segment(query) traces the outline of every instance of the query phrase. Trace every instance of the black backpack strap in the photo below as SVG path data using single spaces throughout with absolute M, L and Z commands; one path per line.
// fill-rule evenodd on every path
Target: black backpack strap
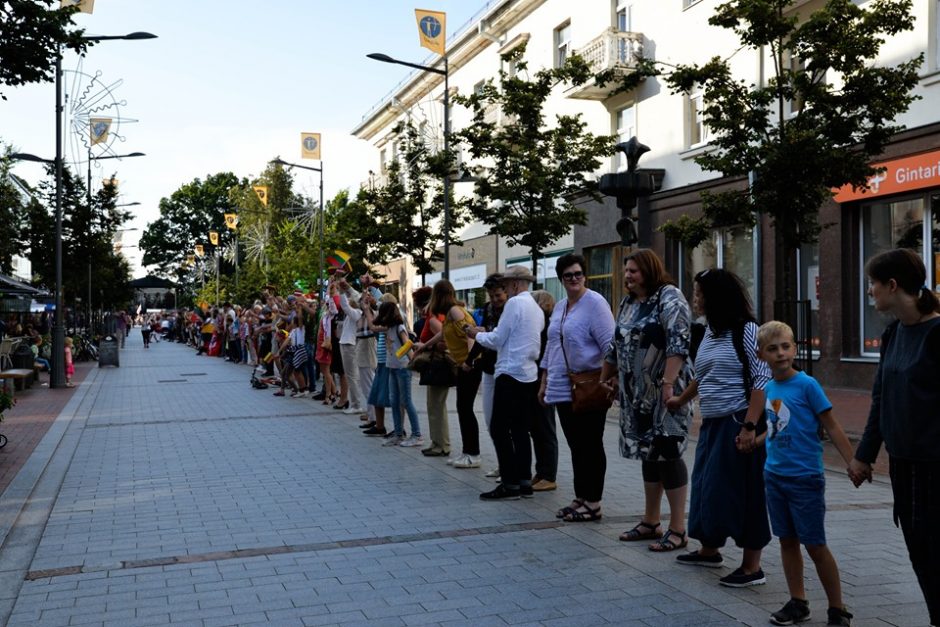
M 744 331 L 747 321 L 744 321 L 740 324 L 732 327 L 732 342 L 737 356 L 743 367 L 743 380 L 745 391 L 745 395 L 748 402 L 750 402 L 753 379 L 748 358 L 744 346 Z

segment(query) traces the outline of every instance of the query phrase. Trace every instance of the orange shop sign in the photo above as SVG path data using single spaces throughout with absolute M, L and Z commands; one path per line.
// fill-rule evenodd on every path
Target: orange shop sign
M 869 178 L 869 190 L 854 190 L 849 184 L 835 191 L 834 200 L 840 203 L 934 187 L 940 187 L 940 149 L 899 159 L 872 164 L 877 168 L 884 168 L 883 171 Z

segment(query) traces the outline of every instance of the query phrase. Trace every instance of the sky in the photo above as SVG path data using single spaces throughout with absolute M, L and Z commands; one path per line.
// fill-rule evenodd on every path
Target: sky
M 329 199 L 342 189 L 356 190 L 378 164 L 378 156 L 370 144 L 352 137 L 351 130 L 408 75 L 409 68 L 367 60 L 366 54 L 379 51 L 402 60 L 424 63 L 431 53 L 419 45 L 414 8 L 446 12 L 448 38 L 487 5 L 486 0 L 269 0 L 265 1 L 223 0 L 95 0 L 93 14 L 76 14 L 73 21 L 89 35 L 121 35 L 137 31 L 154 33 L 158 39 L 138 41 L 104 41 L 90 48 L 80 71 L 111 87 L 120 108 L 120 137 L 112 146 L 116 154 L 145 153 L 144 157 L 97 161 L 92 167 L 92 190 L 114 174 L 119 181 L 120 203 L 141 203 L 127 208 L 134 214 L 123 236 L 124 251 L 130 260 L 135 278 L 144 275 L 136 242 L 147 225 L 159 216 L 159 201 L 187 182 L 228 170 L 240 177 L 256 177 L 275 156 L 294 163 L 316 166 L 320 163 L 300 160 L 300 132 L 321 132 L 325 198 Z M 0 143 L 11 144 L 15 150 L 51 159 L 55 156 L 55 91 L 52 83 L 1 88 L 7 100 L 0 100 Z M 295 190 L 316 198 L 319 184 L 318 173 L 295 170 Z M 13 172 L 34 184 L 43 177 L 43 165 L 18 161 Z M 79 56 L 67 50 L 62 60 L 68 83 L 78 68 Z M 67 139 L 65 157 L 72 158 Z

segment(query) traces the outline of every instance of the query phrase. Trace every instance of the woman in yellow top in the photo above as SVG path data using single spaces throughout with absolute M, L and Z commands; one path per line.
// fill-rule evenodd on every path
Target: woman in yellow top
M 480 466 L 479 428 L 473 407 L 474 401 L 481 382 L 482 371 L 471 363 L 467 363 L 473 340 L 467 336 L 466 328 L 476 326 L 475 321 L 462 302 L 458 301 L 454 287 L 448 280 L 443 279 L 434 284 L 429 307 L 431 315 L 445 316 L 442 330 L 436 334 L 423 344 L 417 344 L 418 350 L 427 349 L 433 346 L 443 339 L 450 354 L 458 365 L 456 389 L 457 398 L 456 403 L 463 447 L 462 454 L 453 456 L 448 462 L 456 468 L 476 468 Z

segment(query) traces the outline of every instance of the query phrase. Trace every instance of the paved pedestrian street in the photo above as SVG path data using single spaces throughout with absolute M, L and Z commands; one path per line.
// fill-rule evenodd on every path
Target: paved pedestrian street
M 162 342 L 145 351 L 135 328 L 117 368 L 94 369 L 83 382 L 0 500 L 0 621 L 12 625 L 316 625 L 339 624 L 402 625 L 761 625 L 788 599 L 776 541 L 764 553 L 768 585 L 744 589 L 720 588 L 717 580 L 738 565 L 740 550 L 725 548 L 726 568 L 704 569 L 677 565 L 672 554 L 652 554 L 643 543 L 621 543 L 616 536 L 639 520 L 643 499 L 639 464 L 619 458 L 614 420 L 606 431 L 608 466 L 603 522 L 572 524 L 558 521 L 553 513 L 571 499 L 570 457 L 560 430 L 559 490 L 512 502 L 481 502 L 477 495 L 495 485 L 483 473 L 496 465 L 492 447 L 484 435 L 483 469 L 452 469 L 440 458 L 424 458 L 417 448 L 380 447 L 382 439 L 362 437 L 358 419 L 308 399 L 278 398 L 249 386 L 249 368 L 202 356 L 182 345 Z M 828 537 L 842 573 L 845 597 L 857 625 L 928 625 L 927 614 L 898 529 L 892 524 L 890 488 L 883 479 L 856 490 L 837 468 L 828 474 Z M 808 558 L 807 587 L 815 625 L 825 624 L 825 598 Z M 423 389 L 415 387 L 415 399 L 425 424 Z M 456 413 L 451 411 L 451 437 L 459 448 Z

